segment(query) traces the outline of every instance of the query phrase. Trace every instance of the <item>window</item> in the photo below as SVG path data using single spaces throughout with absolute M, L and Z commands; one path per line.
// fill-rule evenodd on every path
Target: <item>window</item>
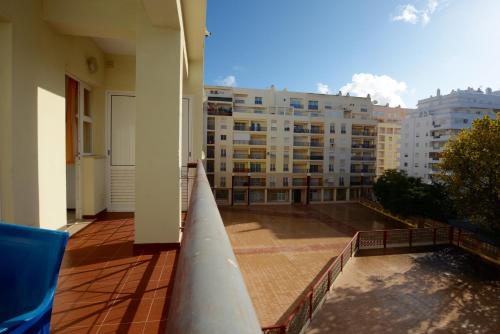
M 295 98 L 290 98 L 290 107 L 292 107 L 298 109 L 303 109 L 303 105 L 302 104 L 301 99 Z
M 93 154 L 93 139 L 92 141 L 93 133 L 93 127 L 92 112 L 90 108 L 90 91 L 84 88 L 83 101 L 84 105 L 83 116 L 83 154 Z
M 226 164 L 225 162 L 221 162 L 220 165 L 220 171 L 226 171 Z
M 308 102 L 308 109 L 311 110 L 318 110 L 318 101 L 310 100 Z
M 241 99 L 235 99 L 234 102 L 236 104 L 244 104 L 245 102 L 245 100 Z
M 334 172 L 334 165 L 333 164 L 329 164 L 329 172 Z
M 289 170 L 288 162 L 287 164 L 286 162 L 283 166 L 283 170 L 284 172 L 288 172 Z
M 345 134 L 346 132 L 346 125 L 345 124 L 341 124 L 341 134 Z
M 225 176 L 221 176 L 220 179 L 220 183 L 219 181 L 220 187 L 225 187 L 226 185 L 226 180 Z
M 339 186 L 344 186 L 344 177 L 343 176 L 339 176 Z
M 221 157 L 226 157 L 226 149 L 225 148 L 221 148 Z
M 271 163 L 270 166 L 270 171 L 276 171 L 276 165 L 273 163 Z
M 359 110 L 362 112 L 366 112 L 369 110 L 367 108 L 363 107 Z
M 288 177 L 283 177 L 283 185 L 284 187 L 288 187 Z
M 335 124 L 333 123 L 331 124 L 330 125 L 330 133 L 333 134 L 335 133 Z
M 220 140 L 225 141 L 227 137 L 225 136 L 227 135 L 220 135 Z
M 408 167 L 408 163 L 406 162 L 404 162 L 404 167 Z
M 255 97 L 255 105 L 262 105 L 263 99 L 262 101 L 262 97 Z

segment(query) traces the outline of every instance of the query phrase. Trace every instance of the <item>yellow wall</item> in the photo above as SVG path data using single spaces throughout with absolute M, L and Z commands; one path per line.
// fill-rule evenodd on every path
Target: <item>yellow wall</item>
M 12 132 L 12 141 L 2 148 L 2 160 L 9 161 L 12 168 L 1 168 L 2 180 L 11 180 L 13 187 L 2 186 L 0 197 L 3 203 L 12 203 L 10 212 L 5 215 L 9 221 L 19 224 L 53 228 L 58 228 L 66 223 L 65 135 L 65 74 L 69 73 L 94 86 L 96 91 L 103 85 L 104 77 L 103 54 L 91 39 L 86 38 L 66 36 L 58 34 L 46 23 L 41 19 L 42 1 L 11 1 L 0 4 L 0 17 L 12 24 L 12 30 L 11 93 L 5 93 L 11 97 L 11 107 L 2 108 L 2 119 L 11 120 L 9 128 Z M 95 103 L 96 127 L 96 151 L 104 151 L 104 135 L 99 134 L 105 129 L 98 119 L 104 120 L 104 103 Z M 99 69 L 94 75 L 88 72 L 85 59 L 90 56 L 97 57 Z M 4 36 L 5 28 L 1 29 Z

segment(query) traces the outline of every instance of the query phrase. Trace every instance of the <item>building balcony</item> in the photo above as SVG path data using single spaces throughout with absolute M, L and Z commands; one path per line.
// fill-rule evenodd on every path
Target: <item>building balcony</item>
M 310 131 L 311 134 L 324 134 L 324 130 L 320 128 L 316 128 L 312 127 Z
M 294 146 L 301 147 L 307 147 L 309 146 L 309 142 L 294 141 L 293 144 Z
M 263 126 L 262 126 L 259 124 L 253 124 L 250 126 L 234 126 L 233 129 L 235 131 L 248 131 L 259 132 L 263 132 L 267 131 L 267 127 Z
M 293 167 L 293 173 L 307 173 L 308 171 L 308 169 L 304 167 Z
M 375 137 L 377 135 L 376 132 L 368 131 L 360 131 L 352 130 L 352 136 L 372 137 Z
M 376 173 L 375 169 L 352 169 L 350 170 L 351 174 L 374 174 Z
M 294 160 L 308 160 L 308 155 L 306 154 L 294 154 L 293 157 Z
M 207 108 L 207 111 L 208 115 L 227 116 L 232 116 L 232 108 Z
M 324 158 L 323 156 L 315 155 L 311 155 L 309 158 L 309 160 L 323 160 Z
M 310 133 L 310 130 L 306 128 L 301 128 L 295 127 L 294 129 L 294 133 Z
M 233 170 L 234 173 L 246 173 L 250 172 L 250 169 L 245 167 L 234 167 Z
M 376 161 L 376 157 L 372 156 L 351 156 L 351 160 L 354 161 L 372 162 Z
M 375 149 L 376 145 L 374 144 L 357 144 L 353 143 L 351 147 L 354 149 Z
M 293 179 L 292 182 L 292 186 L 297 187 L 306 187 L 307 185 L 307 180 L 305 179 Z
M 320 142 L 311 141 L 310 144 L 311 147 L 323 147 L 324 145 L 324 143 Z

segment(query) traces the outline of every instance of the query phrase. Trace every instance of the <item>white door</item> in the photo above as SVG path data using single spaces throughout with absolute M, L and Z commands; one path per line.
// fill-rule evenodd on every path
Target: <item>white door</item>
M 108 182 L 108 211 L 115 212 L 131 212 L 135 211 L 135 123 L 136 105 L 135 96 L 122 94 L 110 94 L 108 98 L 108 119 L 109 123 L 108 150 L 109 159 Z

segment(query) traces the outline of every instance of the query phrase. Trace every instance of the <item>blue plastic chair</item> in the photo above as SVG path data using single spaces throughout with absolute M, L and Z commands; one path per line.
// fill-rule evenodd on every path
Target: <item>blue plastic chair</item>
M 55 291 L 60 268 L 69 233 L 9 224 L 0 222 L 0 333 L 49 333 L 51 314 Z

